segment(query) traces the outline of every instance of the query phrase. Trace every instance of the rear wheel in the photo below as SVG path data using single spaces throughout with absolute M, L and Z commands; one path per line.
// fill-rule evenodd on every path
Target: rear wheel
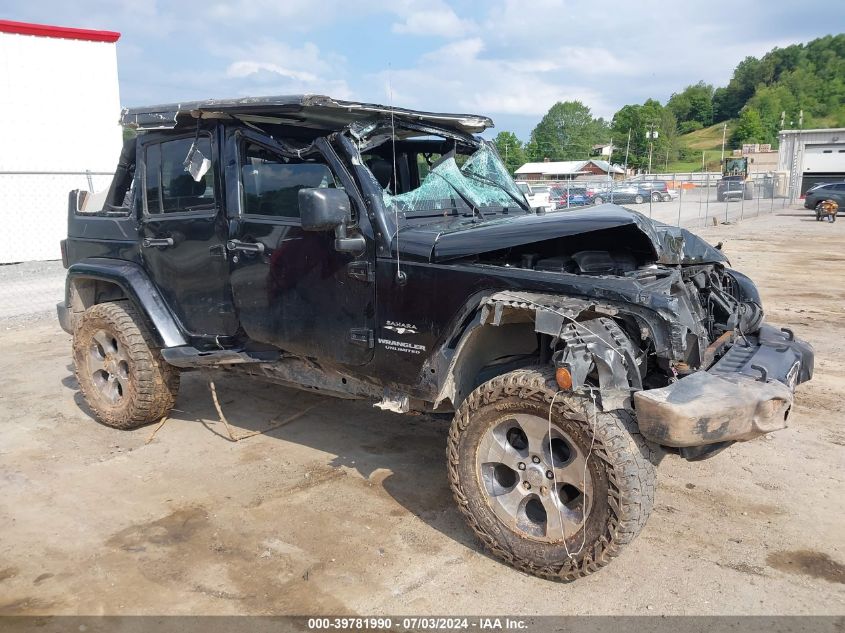
M 128 429 L 159 420 L 172 408 L 179 386 L 179 374 L 177 369 L 169 365 L 162 359 L 141 315 L 127 301 L 96 304 L 83 314 L 73 336 L 73 354 L 77 380 L 86 402 L 101 423 L 115 428 Z
M 546 578 L 573 580 L 591 573 L 609 563 L 642 530 L 653 504 L 655 473 L 652 450 L 639 433 L 633 419 L 626 411 L 594 412 L 591 401 L 565 393 L 558 396 L 550 415 L 550 404 L 558 391 L 552 372 L 546 368 L 519 369 L 491 380 L 470 393 L 454 417 L 448 440 L 449 477 L 454 496 L 469 525 L 492 553 L 522 571 Z
M 661 202 L 663 199 L 660 193 L 659 192 L 655 192 L 651 194 L 651 200 L 654 202 Z
M 641 195 L 637 194 L 634 198 L 634 203 L 639 204 L 643 203 L 644 201 L 644 197 Z
M 595 196 L 593 200 L 595 205 L 600 205 L 604 203 L 604 201 L 603 197 L 599 196 Z
M 664 202 L 668 202 L 671 201 L 671 196 L 667 193 L 662 196 Z

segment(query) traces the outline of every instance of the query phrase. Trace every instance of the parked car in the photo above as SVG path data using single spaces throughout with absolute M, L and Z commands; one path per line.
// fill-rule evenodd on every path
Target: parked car
M 626 186 L 616 187 L 606 190 L 597 192 L 593 197 L 593 203 L 597 205 L 607 202 L 611 202 L 617 204 L 640 204 L 652 198 L 652 192 L 637 186 L 624 185 Z
M 651 198 L 652 202 L 670 201 L 673 198 L 669 192 L 667 181 L 655 180 L 653 181 L 638 181 L 633 183 L 640 188 L 651 192 Z
M 524 195 L 529 205 L 533 209 L 540 208 L 546 211 L 550 211 L 554 210 L 555 206 L 551 199 L 549 186 L 531 184 L 527 182 L 520 181 L 515 184 Z
M 733 199 L 742 199 L 749 200 L 753 199 L 754 189 L 753 181 L 747 180 L 741 175 L 730 175 L 724 176 L 718 181 L 716 189 L 717 199 L 720 202 Z
M 202 368 L 267 381 L 327 396 L 369 400 L 388 412 L 451 415 L 445 468 L 459 510 L 490 552 L 523 571 L 545 578 L 575 580 L 608 565 L 643 527 L 654 506 L 655 470 L 666 447 L 693 462 L 786 426 L 796 385 L 812 379 L 814 351 L 790 331 L 765 323 L 760 293 L 750 278 L 731 268 L 726 255 L 687 230 L 657 222 L 618 206 L 541 215 L 529 206 L 494 149 L 480 136 L 493 122 L 480 115 L 437 114 L 308 95 L 193 102 L 126 109 L 120 121 L 138 134 L 126 140 L 102 210 L 84 208 L 87 191 L 70 192 L 67 234 L 60 247 L 67 274 L 65 298 L 57 307 L 60 325 L 71 335 L 76 381 L 90 411 L 104 425 L 124 430 L 162 420 L 175 404 L 182 371 Z M 361 415 L 347 423 L 367 424 Z
M 837 183 L 825 183 L 817 185 L 808 190 L 805 195 L 804 204 L 804 208 L 816 210 L 817 214 L 821 211 L 821 206 L 824 201 L 831 200 L 837 203 L 839 210 L 845 209 L 845 182 Z
M 550 193 L 551 201 L 555 206 L 556 209 L 563 209 L 575 207 L 583 207 L 592 204 L 592 196 L 588 195 L 586 187 L 575 187 L 558 185 L 550 187 Z

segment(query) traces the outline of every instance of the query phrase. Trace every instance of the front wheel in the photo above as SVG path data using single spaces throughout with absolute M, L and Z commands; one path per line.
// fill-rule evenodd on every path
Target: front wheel
M 77 381 L 86 402 L 100 422 L 113 428 L 129 429 L 159 420 L 172 408 L 179 386 L 179 371 L 165 362 L 158 351 L 142 317 L 127 301 L 96 304 L 83 314 L 73 336 L 73 355 Z
M 655 485 L 654 455 L 626 411 L 595 412 L 590 399 L 568 393 L 558 394 L 552 412 L 549 407 L 558 390 L 552 372 L 547 368 L 520 369 L 495 378 L 475 389 L 461 405 L 451 425 L 448 443 L 449 480 L 459 508 L 474 531 L 492 553 L 524 572 L 546 578 L 570 581 L 597 571 L 618 555 L 622 546 L 632 541 L 644 525 L 652 509 Z
M 595 196 L 597 197 L 594 197 L 593 201 L 595 205 L 600 205 L 604 203 L 604 199 L 600 196 Z
M 644 202 L 644 198 L 643 196 L 639 194 L 634 197 L 634 203 L 639 204 L 643 203 Z
M 651 198 L 652 202 L 661 202 L 663 199 L 660 193 L 656 192 L 651 194 Z

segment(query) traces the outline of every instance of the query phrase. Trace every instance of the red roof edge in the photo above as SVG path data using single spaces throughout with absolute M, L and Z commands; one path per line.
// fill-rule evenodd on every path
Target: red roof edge
M 113 43 L 117 41 L 121 34 L 113 31 L 95 30 L 20 22 L 5 20 L 0 20 L 0 32 L 56 38 Z

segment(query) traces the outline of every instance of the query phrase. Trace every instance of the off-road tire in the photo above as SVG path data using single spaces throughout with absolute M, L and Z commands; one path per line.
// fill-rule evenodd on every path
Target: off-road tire
M 85 400 L 99 422 L 107 426 L 120 429 L 130 429 L 160 420 L 174 405 L 179 386 L 179 371 L 163 360 L 143 318 L 128 301 L 98 303 L 85 311 L 78 323 L 73 336 L 73 354 L 76 377 Z M 95 366 L 98 358 L 88 359 L 90 355 L 96 353 L 94 336 L 103 333 L 116 341 L 121 357 L 125 359 L 126 378 L 119 381 L 123 391 L 116 402 L 111 402 L 96 382 L 91 366 Z
M 492 379 L 475 389 L 460 406 L 450 428 L 447 451 L 449 480 L 458 507 L 472 529 L 491 553 L 524 572 L 547 579 L 572 581 L 599 570 L 620 554 L 621 547 L 633 540 L 644 526 L 653 506 L 655 487 L 655 467 L 663 452 L 643 439 L 632 416 L 626 411 L 596 412 L 594 445 L 587 465 L 593 484 L 592 506 L 583 527 L 564 540 L 573 556 L 569 558 L 563 541 L 543 542 L 526 537 L 504 523 L 492 510 L 476 468 L 476 456 L 480 439 L 506 414 L 528 413 L 548 419 L 550 403 L 558 390 L 551 368 L 535 367 L 516 370 Z M 588 398 L 562 392 L 556 398 L 551 420 L 559 428 L 587 443 L 592 437 L 592 405 Z M 584 530 L 588 533 L 581 549 Z

